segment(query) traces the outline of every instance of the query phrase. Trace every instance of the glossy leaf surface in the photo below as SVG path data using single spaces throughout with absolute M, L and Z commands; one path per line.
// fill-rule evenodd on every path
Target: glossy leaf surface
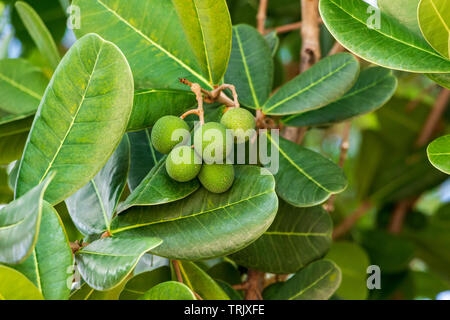
M 154 207 L 134 207 L 123 214 L 113 221 L 112 230 L 113 234 L 123 233 L 131 237 L 144 236 L 156 236 L 164 240 L 162 245 L 152 250 L 154 254 L 175 259 L 188 260 L 196 260 L 216 257 L 232 253 L 241 249 L 254 241 L 266 231 L 275 217 L 278 205 L 278 200 L 274 191 L 275 183 L 273 176 L 265 169 L 249 166 L 235 166 L 236 178 L 231 189 L 224 194 L 212 194 L 202 188 L 187 198 L 176 202 Z
M 44 96 L 35 119 L 21 162 L 16 189 L 16 196 L 20 196 L 39 183 L 51 172 L 56 171 L 56 176 L 49 188 L 45 199 L 55 205 L 71 195 L 91 180 L 105 164 L 119 143 L 125 131 L 131 113 L 133 96 L 133 82 L 131 72 L 124 56 L 115 45 L 102 39 L 98 36 L 91 34 L 79 40 L 67 53 L 58 67 Z M 54 121 L 55 114 L 60 115 L 58 121 Z

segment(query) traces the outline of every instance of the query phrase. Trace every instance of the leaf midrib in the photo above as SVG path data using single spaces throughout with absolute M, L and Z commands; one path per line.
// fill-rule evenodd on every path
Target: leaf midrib
M 343 64 L 339 67 L 326 75 L 325 76 L 320 78 L 301 90 L 294 94 L 280 101 L 271 107 L 271 108 L 264 110 L 265 114 L 271 111 L 275 108 L 285 103 L 299 95 L 305 92 L 323 82 L 327 79 L 343 69 L 345 67 L 354 61 L 351 60 L 353 59 L 349 59 L 346 63 Z M 311 108 L 309 109 L 304 110 L 304 112 L 311 111 Z
M 269 232 L 265 232 L 264 235 L 277 236 L 297 236 L 302 237 L 317 236 L 326 237 L 330 236 L 330 233 L 320 233 L 300 232 L 290 232 L 272 231 L 267 231 Z
M 325 278 L 329 274 L 334 270 L 332 269 L 330 269 L 324 274 L 309 285 L 300 291 L 295 295 L 294 296 L 289 298 L 289 300 L 293 300 L 299 296 L 303 295 L 306 291 L 310 289 Z
M 388 74 L 382 78 L 380 78 L 375 81 L 370 83 L 370 84 L 353 91 L 351 91 L 343 96 L 335 100 L 324 106 L 324 108 L 328 107 L 334 104 L 341 103 L 342 103 L 342 101 L 347 99 L 358 94 L 374 87 L 385 81 L 387 79 L 393 76 L 390 74 Z M 284 121 L 284 122 L 288 122 L 293 119 L 300 117 L 309 112 L 305 112 L 305 113 L 298 114 L 287 117 Z M 312 111 L 317 111 L 315 110 L 309 110 Z
M 17 82 L 12 79 L 9 78 L 0 73 L 0 79 L 8 83 L 14 87 L 25 93 L 30 96 L 31 96 L 39 101 L 42 99 L 42 95 L 40 95 L 37 93 L 23 86 Z
M 145 40 L 158 49 L 168 57 L 195 76 L 211 89 L 213 89 L 213 87 L 205 78 L 182 61 L 156 42 L 146 35 L 140 30 L 132 25 L 131 23 L 121 16 L 115 11 L 100 0 L 96 0 L 97 2 L 127 26 L 133 30 Z
M 170 219 L 167 219 L 145 223 L 132 225 L 112 230 L 111 229 L 111 233 L 118 233 L 123 232 L 129 230 L 135 229 L 152 225 L 171 222 L 174 222 L 186 219 L 193 218 L 205 214 L 227 208 L 249 200 L 263 196 L 270 193 L 274 192 L 274 189 L 267 190 L 268 191 L 254 195 L 250 197 L 231 203 L 208 210 L 187 215 L 188 216 L 182 216 Z
M 235 32 L 238 44 L 239 50 L 241 54 L 245 72 L 247 76 L 248 81 L 252 96 L 253 100 L 254 100 L 255 106 L 258 109 L 262 108 L 261 107 L 254 88 L 253 83 L 252 77 L 249 70 L 247 60 L 242 46 L 242 42 L 237 28 L 233 30 Z
M 311 181 L 317 185 L 318 187 L 331 194 L 332 194 L 336 193 L 330 190 L 329 190 L 312 177 L 308 174 L 294 162 L 272 138 L 270 134 L 267 134 L 267 135 L 271 141 L 280 152 L 286 160 L 291 163 L 292 166 L 297 169 L 297 170 Z
M 408 43 L 402 40 L 395 38 L 391 35 L 386 34 L 382 32 L 375 28 L 370 30 L 375 31 L 383 36 L 384 36 L 400 43 L 406 46 L 422 51 L 435 56 L 443 60 L 444 58 L 438 54 L 432 51 L 430 51 L 420 47 L 418 47 L 410 43 Z M 333 1 L 335 0 L 328 0 L 332 3 L 338 8 L 354 19 L 356 21 L 366 26 L 365 22 L 360 20 L 352 14 L 347 11 L 342 7 L 341 7 Z
M 40 184 L 46 177 L 57 158 L 65 142 L 72 130 L 79 113 L 84 102 L 88 91 L 90 87 L 92 79 L 96 69 L 102 51 L 104 46 L 104 42 L 101 42 L 101 46 L 98 51 L 95 63 L 92 70 L 91 74 L 89 75 L 89 79 L 85 90 L 78 106 L 76 112 L 73 117 L 68 129 L 59 146 L 48 166 L 46 170 L 42 176 L 38 184 Z

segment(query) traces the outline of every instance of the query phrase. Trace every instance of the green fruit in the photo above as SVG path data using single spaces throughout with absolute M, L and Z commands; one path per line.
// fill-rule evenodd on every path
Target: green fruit
M 211 192 L 216 193 L 222 193 L 227 191 L 232 185 L 234 181 L 235 174 L 233 165 L 227 164 L 204 164 L 202 168 L 198 177 L 200 181 L 204 188 Z
M 156 150 L 163 154 L 168 154 L 174 147 L 180 143 L 185 139 L 189 137 L 189 126 L 184 120 L 174 116 L 164 116 L 157 121 L 153 127 L 152 131 L 151 138 L 152 143 Z
M 233 135 L 238 143 L 243 143 L 249 140 L 249 138 L 255 133 L 252 131 L 246 131 L 255 129 L 256 123 L 254 117 L 248 110 L 241 108 L 233 108 L 228 111 L 222 116 L 221 123 L 227 128 L 231 130 Z
M 210 122 L 203 125 L 194 132 L 194 146 L 197 153 L 202 156 L 203 161 L 209 164 L 216 163 L 223 163 L 223 161 L 229 154 L 232 150 L 232 136 L 222 124 L 215 122 Z
M 166 160 L 166 169 L 169 176 L 174 180 L 180 182 L 186 182 L 192 180 L 197 177 L 202 167 L 201 160 L 200 158 L 191 147 L 187 146 L 181 146 L 177 147 L 171 151 Z

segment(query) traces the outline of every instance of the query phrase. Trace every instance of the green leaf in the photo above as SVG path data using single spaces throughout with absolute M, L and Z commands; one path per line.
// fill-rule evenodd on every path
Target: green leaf
M 184 283 L 194 292 L 204 299 L 209 300 L 229 300 L 229 298 L 219 285 L 203 270 L 193 262 L 182 261 L 178 261 L 183 280 Z
M 339 298 L 347 300 L 365 300 L 368 294 L 367 283 L 367 268 L 370 264 L 369 258 L 365 251 L 357 244 L 351 242 L 344 241 L 333 243 L 331 249 L 327 255 L 326 258 L 336 263 L 340 269 L 342 274 L 342 281 L 340 286 L 336 293 Z
M 413 32 L 386 13 L 379 12 L 379 21 L 377 21 L 378 13 L 365 2 L 358 0 L 320 0 L 319 9 L 325 24 L 333 36 L 347 49 L 368 61 L 392 69 L 422 73 L 450 73 L 450 62 L 434 51 L 423 38 Z
M 271 50 L 263 36 L 253 27 L 246 25 L 233 26 L 233 43 L 230 60 L 225 78 L 225 82 L 234 84 L 239 97 L 239 101 L 246 106 L 255 109 L 261 109 L 262 105 L 266 102 L 272 89 L 274 68 Z
M 174 281 L 169 281 L 157 285 L 145 293 L 139 300 L 196 300 L 195 296 L 191 290 L 187 286 L 182 283 Z
M 135 92 L 133 109 L 127 131 L 136 131 L 151 127 L 155 124 L 157 120 L 164 116 L 169 115 L 180 116 L 185 112 L 196 107 L 197 102 L 194 93 L 185 91 L 165 89 L 151 89 L 147 90 L 139 90 Z
M 118 0 L 74 0 L 72 4 L 80 7 L 82 25 L 80 30 L 74 30 L 78 36 L 91 32 L 95 32 L 118 45 L 127 57 L 134 74 L 137 88 L 178 88 L 186 90 L 186 87 L 179 83 L 178 78 L 186 78 L 210 88 L 221 81 L 228 63 L 231 47 L 231 21 L 225 0 L 179 0 L 171 1 L 149 0 L 130 0 L 125 2 Z
M 359 62 L 353 55 L 346 53 L 340 53 L 325 58 L 303 73 L 281 87 L 266 103 L 263 108 L 263 112 L 268 115 L 285 115 L 301 113 L 321 108 L 337 99 L 352 87 L 357 79 L 359 72 Z
M 131 157 L 130 170 L 128 180 L 128 184 L 131 191 L 134 191 L 140 184 L 150 171 L 159 161 L 163 156 L 154 149 L 151 142 L 151 129 L 147 129 L 143 131 L 127 133 L 130 140 L 131 148 Z
M 5 204 L 10 202 L 13 198 L 13 194 L 12 190 L 9 185 L 9 179 L 7 169 L 8 168 L 0 167 L 0 204 Z
M 338 266 L 334 263 L 328 260 L 321 260 L 310 264 L 305 268 L 296 273 L 293 277 L 278 287 L 277 290 L 272 290 L 263 298 L 270 300 L 327 300 L 333 295 L 338 288 L 341 282 L 341 272 Z
M 0 138 L 0 165 L 6 165 L 12 162 L 21 158 L 23 151 L 25 145 L 27 140 L 28 135 L 27 132 Z
M 22 21 L 32 38 L 40 52 L 54 70 L 55 70 L 61 60 L 57 47 L 51 34 L 40 17 L 32 7 L 28 4 L 22 1 L 15 2 L 15 6 L 22 20 Z
M 420 0 L 398 0 L 394 1 L 388 0 L 378 0 L 378 6 L 382 11 L 398 21 L 402 25 L 408 28 L 408 30 L 415 33 L 421 37 L 421 32 L 419 26 L 417 14 L 418 5 Z
M 429 78 L 440 85 L 445 88 L 450 89 L 450 73 L 442 74 L 435 73 L 433 74 L 427 74 L 428 79 Z
M 48 83 L 48 80 L 40 69 L 36 67 L 27 61 L 22 59 L 8 59 L 4 60 L 0 60 L 0 95 L 2 98 L 0 101 L 0 109 L 15 115 L 20 115 L 34 113 L 38 107 Z
M 44 202 L 41 222 L 38 240 L 34 249 L 30 257 L 21 264 L 13 267 L 21 272 L 37 286 L 47 300 L 66 300 L 69 296 L 72 283 L 73 261 L 72 251 L 62 222 L 57 212 L 48 203 Z
M 0 210 L 0 263 L 11 264 L 18 264 L 24 261 L 32 252 L 35 245 L 38 240 L 39 231 L 44 203 L 43 199 L 44 195 L 53 176 L 49 176 L 47 179 L 21 197 Z
M 294 273 L 310 263 L 323 257 L 329 249 L 331 244 L 332 224 L 330 216 L 322 207 L 300 208 L 295 208 L 284 202 L 281 202 L 275 220 L 269 229 L 256 241 L 249 246 L 230 257 L 240 265 L 250 268 L 277 274 L 283 274 Z
M 119 300 L 119 297 L 126 282 L 123 282 L 122 284 L 110 290 L 104 291 L 99 291 L 92 288 L 87 284 L 83 283 L 80 288 L 72 293 L 69 300 Z
M 362 71 L 356 83 L 351 90 L 333 102 L 319 109 L 310 111 L 304 113 L 283 118 L 283 122 L 289 126 L 307 126 L 328 124 L 339 122 L 374 111 L 382 106 L 392 97 L 396 90 L 397 86 L 397 81 L 396 77 L 392 75 L 392 71 L 381 67 L 371 67 Z
M 110 230 L 110 224 L 117 207 L 118 203 L 126 185 L 127 178 L 130 162 L 130 144 L 127 136 L 125 135 L 118 147 L 106 164 L 94 178 L 85 186 L 65 201 L 72 220 L 79 231 L 85 235 L 91 235 L 100 234 L 107 230 Z
M 257 239 L 267 230 L 275 217 L 278 205 L 278 200 L 274 191 L 275 183 L 273 176 L 265 169 L 252 166 L 235 166 L 236 178 L 234 184 L 230 190 L 222 194 L 213 194 L 202 188 L 186 199 L 164 205 L 148 207 L 134 207 L 114 220 L 112 226 L 112 234 L 123 233 L 130 236 L 156 236 L 164 240 L 163 244 L 151 251 L 156 255 L 183 260 L 197 260 L 218 257 L 238 251 Z
M 76 253 L 75 257 L 78 268 L 83 278 L 92 288 L 102 291 L 114 288 L 120 284 L 132 271 L 141 257 L 148 251 L 160 245 L 162 241 L 157 238 L 150 238 L 146 237 L 136 238 L 113 238 L 109 237 L 95 241 Z
M 450 134 L 439 138 L 434 141 L 428 146 L 427 151 L 428 157 L 431 163 L 438 169 L 445 173 L 450 174 Z
M 450 60 L 450 3 L 446 0 L 421 0 L 418 7 L 418 18 L 421 31 L 428 43 L 443 56 Z
M 224 261 L 216 264 L 207 270 L 208 275 L 212 277 L 215 280 L 221 280 L 231 285 L 235 285 L 241 283 L 241 274 L 239 270 L 238 271 L 238 267 L 235 263 L 228 261 Z
M 164 266 L 154 270 L 141 273 L 135 276 L 128 281 L 125 286 L 120 296 L 120 300 L 136 300 L 146 293 L 149 290 L 158 284 L 164 282 L 171 280 L 171 276 L 170 267 Z
M 284 200 L 294 206 L 301 207 L 311 207 L 323 203 L 333 194 L 341 193 L 347 186 L 347 180 L 342 169 L 333 162 L 320 154 L 298 145 L 281 137 L 278 144 L 271 135 L 267 135 L 272 146 L 279 154 L 279 169 L 275 176 L 277 194 Z
M 33 117 L 26 115 L 7 115 L 0 118 L 0 138 L 18 134 L 23 133 L 27 133 L 30 129 L 33 121 Z
M 271 50 L 272 54 L 272 57 L 275 57 L 277 51 L 279 47 L 280 41 L 280 40 L 276 31 L 272 31 L 264 35 L 264 37 Z
M 102 39 L 92 33 L 76 42 L 65 56 L 56 71 L 47 90 L 37 113 L 21 162 L 16 189 L 16 196 L 20 196 L 39 183 L 52 171 L 58 171 L 56 176 L 49 188 L 45 199 L 52 204 L 61 202 L 90 181 L 105 164 L 119 143 L 125 131 L 131 113 L 133 97 L 133 79 L 125 57 L 115 45 Z M 55 114 L 60 116 L 55 121 Z
M 119 213 L 135 206 L 150 206 L 164 204 L 180 200 L 188 196 L 197 190 L 201 186 L 197 180 L 181 183 L 171 179 L 167 173 L 165 165 L 167 157 L 165 155 L 156 165 L 136 188 L 120 206 L 118 210 Z
M 23 275 L 17 271 L 8 267 L 0 265 L 0 300 L 43 300 L 43 296 L 35 286 Z

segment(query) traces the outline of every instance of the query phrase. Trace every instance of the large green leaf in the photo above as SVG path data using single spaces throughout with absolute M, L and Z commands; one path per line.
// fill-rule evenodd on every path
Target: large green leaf
M 0 265 L 0 300 L 43 300 L 43 296 L 35 286 L 23 275 L 17 271 L 8 267 Z
M 359 71 L 359 62 L 353 55 L 346 53 L 341 53 L 324 58 L 318 63 L 283 86 L 267 101 L 263 108 L 264 113 L 270 115 L 284 115 L 301 113 L 321 108 L 337 99 L 341 96 L 353 86 L 358 77 Z
M 439 138 L 434 141 L 428 146 L 427 151 L 428 157 L 431 163 L 438 169 L 445 173 L 450 174 L 450 134 Z
M 157 238 L 141 237 L 139 238 L 106 238 L 95 241 L 76 253 L 75 257 L 79 271 L 83 278 L 92 288 L 103 291 L 111 289 L 119 285 L 132 271 L 141 257 L 148 251 L 160 245 L 162 241 Z
M 377 11 L 371 11 L 368 4 L 359 0 L 320 0 L 320 12 L 325 24 L 333 36 L 345 47 L 366 60 L 388 68 L 412 72 L 427 73 L 443 73 L 450 72 L 450 61 L 439 55 L 421 36 L 414 33 L 387 14 L 380 12 L 379 21 L 377 21 Z M 380 23 L 371 28 L 372 20 Z
M 17 264 L 23 262 L 32 252 L 35 245 L 38 240 L 39 231 L 44 203 L 43 198 L 46 190 L 53 176 L 49 176 L 47 179 L 20 198 L 15 200 L 5 207 L 0 210 L 0 263 L 13 264 Z
M 245 247 L 262 235 L 268 228 L 275 217 L 278 205 L 278 200 L 274 191 L 275 183 L 273 176 L 265 169 L 251 166 L 235 166 L 236 177 L 233 187 L 224 194 L 213 194 L 202 188 L 186 199 L 164 205 L 149 207 L 135 207 L 130 209 L 113 221 L 112 228 L 112 234 L 123 233 L 130 236 L 156 236 L 164 240 L 163 244 L 151 251 L 157 255 L 174 259 L 191 260 L 206 259 L 221 256 L 235 252 Z
M 149 290 L 156 285 L 160 283 L 168 281 L 171 279 L 170 267 L 164 266 L 153 270 L 141 273 L 135 276 L 128 281 L 125 286 L 120 296 L 120 300 L 136 300 L 146 293 Z
M 357 244 L 351 242 L 343 241 L 341 242 L 333 243 L 330 251 L 327 255 L 326 258 L 336 263 L 340 269 L 342 274 L 342 280 L 341 284 L 336 292 L 336 294 L 339 298 L 349 300 L 365 300 L 368 294 L 367 281 L 367 268 L 370 264 L 369 258 L 365 251 Z
M 233 26 L 233 43 L 230 60 L 225 78 L 225 82 L 234 84 L 239 97 L 239 101 L 249 108 L 260 109 L 268 99 L 272 89 L 274 68 L 273 64 L 272 53 L 264 37 L 253 27 L 246 25 Z
M 380 10 L 389 15 L 394 19 L 395 19 L 401 24 L 406 27 L 412 32 L 416 33 L 417 35 L 421 36 L 421 32 L 419 26 L 417 15 L 417 11 L 420 0 L 397 0 L 393 1 L 389 0 L 378 0 L 377 3 Z
M 65 199 L 90 181 L 105 164 L 119 143 L 125 131 L 132 110 L 133 92 L 133 81 L 131 71 L 124 56 L 115 45 L 102 39 L 98 35 L 91 34 L 80 39 L 67 53 L 58 67 L 44 96 L 35 119 L 21 162 L 16 189 L 16 196 L 20 196 L 43 180 L 52 171 L 58 172 L 46 194 L 46 200 L 54 205 Z M 57 121 L 54 115 L 58 115 Z
M 202 299 L 211 300 L 229 300 L 229 298 L 219 285 L 203 270 L 193 262 L 182 261 L 178 261 L 179 268 L 182 275 L 183 281 L 191 290 L 199 295 Z
M 91 235 L 100 234 L 105 231 L 110 229 L 110 224 L 117 207 L 118 203 L 126 185 L 128 172 L 130 164 L 130 144 L 127 136 L 125 135 L 118 147 L 106 164 L 94 178 L 85 186 L 65 201 L 72 220 L 77 227 L 79 231 L 85 235 Z
M 21 134 L 11 135 L 6 137 L 0 138 L 0 165 L 6 165 L 12 162 L 21 158 L 27 139 L 28 135 L 25 131 L 25 133 L 19 133 Z
M 210 88 L 221 81 L 228 63 L 231 47 L 231 22 L 225 0 L 177 0 L 171 1 L 149 0 L 130 0 L 125 2 L 118 0 L 74 0 L 73 4 L 80 7 L 82 24 L 80 30 L 74 30 L 78 36 L 91 32 L 95 32 L 118 45 L 127 57 L 134 74 L 137 87 L 141 89 L 150 88 L 180 88 L 187 89 L 179 83 L 178 78 L 186 78 Z
M 145 293 L 139 300 L 197 300 L 194 294 L 189 288 L 189 287 L 182 283 L 174 281 L 169 281 L 157 285 Z
M 279 154 L 279 169 L 275 176 L 277 193 L 282 199 L 295 206 L 300 207 L 310 207 L 320 204 L 325 201 L 333 194 L 342 192 L 347 187 L 347 180 L 342 169 L 333 162 L 320 154 L 280 137 L 278 144 L 271 135 L 267 135 L 272 146 Z M 271 162 L 266 166 L 271 166 Z
M 327 300 L 333 295 L 338 288 L 341 282 L 341 272 L 338 266 L 334 263 L 328 260 L 321 260 L 310 264 L 305 268 L 298 272 L 291 278 L 281 285 L 277 287 L 277 290 L 273 290 L 264 297 L 265 299 L 274 300 Z
M 251 245 L 231 256 L 231 258 L 240 265 L 250 268 L 272 273 L 281 274 L 287 274 L 296 272 L 311 262 L 322 258 L 331 246 L 332 222 L 330 216 L 322 207 L 302 208 L 295 208 L 281 201 L 276 218 L 270 228 L 256 241 Z
M 186 111 L 195 108 L 197 103 L 195 96 L 192 92 L 178 90 L 162 89 L 151 89 L 149 90 L 139 90 L 135 92 L 133 109 L 127 131 L 136 131 L 151 127 L 155 124 L 157 120 L 164 116 L 168 115 L 181 116 Z
M 163 157 L 136 188 L 120 206 L 118 212 L 122 212 L 134 206 L 148 206 L 164 204 L 182 199 L 188 196 L 197 190 L 201 186 L 197 180 L 181 183 L 171 179 L 167 173 L 165 164 L 167 157 Z
M 119 297 L 126 282 L 123 282 L 122 284 L 110 290 L 104 291 L 99 291 L 92 288 L 86 283 L 83 283 L 80 288 L 73 292 L 70 296 L 70 300 L 119 300 Z
M 435 73 L 433 74 L 427 74 L 428 77 L 432 80 L 440 85 L 445 88 L 450 89 L 450 73 L 441 74 Z
M 0 167 L 0 204 L 5 204 L 10 202 L 13 198 L 13 194 L 12 190 L 9 185 L 9 179 L 8 175 L 7 168 L 3 167 Z
M 135 190 L 140 184 L 150 171 L 159 161 L 164 156 L 157 152 L 154 148 L 151 141 L 151 129 L 146 129 L 141 131 L 128 133 L 131 146 L 131 157 L 130 170 L 128 180 L 128 184 L 131 191 Z
M 42 55 L 53 69 L 54 71 L 60 62 L 61 58 L 56 45 L 51 34 L 47 28 L 42 20 L 33 8 L 28 4 L 22 1 L 15 2 L 15 6 L 21 18 L 24 25 L 31 36 L 37 47 Z
M 446 0 L 421 0 L 418 7 L 418 19 L 420 28 L 425 38 L 432 47 L 442 55 L 448 59 L 450 59 L 450 3 Z
M 0 101 L 0 109 L 13 114 L 18 115 L 27 114 L 35 112 L 38 107 L 48 83 L 48 80 L 40 69 L 23 59 L 7 59 L 5 60 L 0 60 L 0 95 L 2 98 Z
M 330 104 L 319 109 L 303 113 L 298 115 L 294 115 L 284 118 L 283 121 L 287 126 L 303 126 L 320 125 L 338 122 L 357 116 L 371 112 L 382 106 L 392 97 L 396 90 L 397 86 L 397 80 L 392 74 L 390 70 L 380 67 L 371 67 L 362 71 L 356 83 L 351 90 L 335 101 Z
M 16 269 L 21 272 L 37 286 L 47 300 L 63 300 L 68 299 L 72 282 L 72 268 L 73 262 L 72 251 L 62 222 L 57 212 L 48 203 L 44 202 L 41 222 L 38 240 L 34 249 L 30 257 L 23 263 L 14 267 Z

